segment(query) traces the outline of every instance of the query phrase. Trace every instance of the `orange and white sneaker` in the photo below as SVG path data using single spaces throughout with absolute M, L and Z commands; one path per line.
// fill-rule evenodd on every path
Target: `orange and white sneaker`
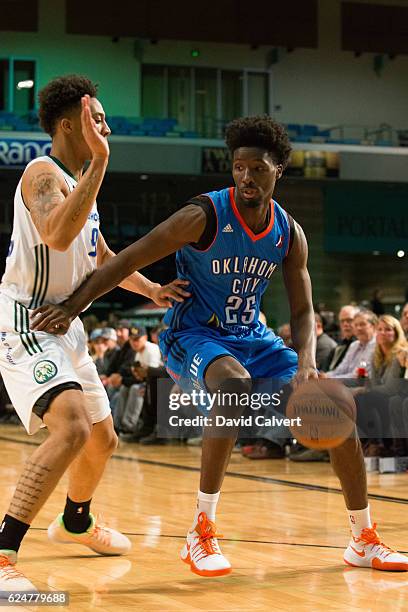
M 346 564 L 356 567 L 364 567 L 381 570 L 390 571 L 408 571 L 408 557 L 397 552 L 389 548 L 380 541 L 376 528 L 376 524 L 371 528 L 364 528 L 359 537 L 352 537 L 344 554 L 344 560 Z
M 94 516 L 90 513 L 91 524 L 85 533 L 73 533 L 68 531 L 65 526 L 63 520 L 63 515 L 61 512 L 48 528 L 48 535 L 49 539 L 56 543 L 74 543 L 81 544 L 102 555 L 122 555 L 127 553 L 131 548 L 131 542 L 125 535 L 111 528 L 103 526 L 98 524 Z
M 211 577 L 228 575 L 231 571 L 231 566 L 229 562 L 222 554 L 216 537 L 223 537 L 216 533 L 215 523 L 211 522 L 205 513 L 201 512 L 198 517 L 198 521 L 194 530 L 187 533 L 187 540 L 180 554 L 182 560 L 190 566 L 191 571 L 201 576 Z
M 7 550 L 2 550 L 0 553 L 0 599 L 6 598 L 11 592 L 25 592 L 36 593 L 37 589 L 21 572 L 17 570 L 15 565 L 17 559 L 17 555 L 15 551 Z

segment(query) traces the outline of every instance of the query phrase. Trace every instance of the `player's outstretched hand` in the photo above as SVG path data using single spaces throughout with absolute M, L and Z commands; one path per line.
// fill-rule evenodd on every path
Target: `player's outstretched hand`
M 31 331 L 42 331 L 57 335 L 62 335 L 67 333 L 71 322 L 71 318 L 66 308 L 62 304 L 54 305 L 48 304 L 50 305 L 44 305 L 34 310 L 33 311 L 30 316 L 31 319 L 30 326 Z
M 176 279 L 169 284 L 162 286 L 158 286 L 153 289 L 150 297 L 158 306 L 165 307 L 172 307 L 171 299 L 177 302 L 183 302 L 185 298 L 191 297 L 191 293 L 187 292 L 185 288 L 189 283 L 189 281 L 180 279 Z
M 81 123 L 83 136 L 93 155 L 91 156 L 106 159 L 109 157 L 110 150 L 107 139 L 99 132 L 96 124 L 92 116 L 90 105 L 90 95 L 84 95 L 81 100 L 82 109 L 81 116 Z

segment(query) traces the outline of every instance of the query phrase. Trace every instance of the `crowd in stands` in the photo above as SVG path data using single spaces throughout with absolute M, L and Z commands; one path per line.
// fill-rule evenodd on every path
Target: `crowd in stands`
M 373 311 L 346 304 L 341 308 L 336 318 L 324 312 L 315 312 L 316 338 L 316 362 L 320 377 L 340 379 L 349 387 L 355 399 L 357 410 L 357 424 L 366 457 L 408 456 L 408 303 L 402 308 L 400 320 L 388 314 L 376 315 Z M 163 364 L 158 344 L 158 335 L 163 328 L 158 326 L 150 330 L 150 340 L 146 328 L 123 319 L 109 327 L 107 322 L 98 323 L 94 317 L 85 317 L 84 324 L 88 334 L 90 351 L 109 398 L 115 427 L 122 441 L 143 444 L 166 444 L 170 439 L 159 437 L 157 430 L 157 380 L 169 378 Z M 253 438 L 239 438 L 235 449 L 250 459 L 267 459 L 282 458 L 287 455 L 294 461 L 328 461 L 327 451 L 306 449 L 290 438 L 290 432 L 283 427 L 253 431 Z M 18 420 L 9 405 L 4 387 L 0 380 L 0 420 L 16 423 Z M 289 322 L 276 329 L 287 346 L 292 346 Z M 183 441 L 195 446 L 201 443 L 201 430 L 197 428 Z
M 372 311 L 349 305 L 342 307 L 338 314 L 339 330 L 332 330 L 331 334 L 325 332 L 323 317 L 319 313 L 315 313 L 317 343 L 316 352 L 316 359 L 320 377 L 341 379 L 350 389 L 355 399 L 357 410 L 357 424 L 366 457 L 408 456 L 408 303 L 403 307 L 400 320 L 390 315 L 383 314 L 378 317 Z M 244 443 L 242 450 L 243 455 L 251 459 L 266 459 L 281 458 L 285 456 L 285 446 L 288 441 L 279 431 L 262 431 L 256 443 Z M 296 444 L 290 446 L 289 458 L 294 461 L 328 461 L 329 457 L 326 451 L 307 449 Z M 285 330 L 285 344 L 291 347 L 291 340 L 288 331 L 288 323 L 280 328 Z

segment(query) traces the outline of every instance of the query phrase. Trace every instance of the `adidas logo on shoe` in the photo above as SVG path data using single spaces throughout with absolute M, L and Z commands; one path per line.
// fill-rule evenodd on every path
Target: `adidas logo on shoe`
M 225 233 L 232 233 L 234 231 L 231 225 L 232 224 L 228 224 L 223 228 L 222 232 Z

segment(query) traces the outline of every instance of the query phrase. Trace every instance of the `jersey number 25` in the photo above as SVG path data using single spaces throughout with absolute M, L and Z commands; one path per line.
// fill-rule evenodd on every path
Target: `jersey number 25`
M 225 308 L 226 324 L 238 324 L 239 311 L 245 299 L 235 295 L 230 295 L 227 300 Z M 256 309 L 256 295 L 251 295 L 246 298 L 245 308 L 240 314 L 240 322 L 244 325 L 248 325 L 252 323 L 255 317 Z

